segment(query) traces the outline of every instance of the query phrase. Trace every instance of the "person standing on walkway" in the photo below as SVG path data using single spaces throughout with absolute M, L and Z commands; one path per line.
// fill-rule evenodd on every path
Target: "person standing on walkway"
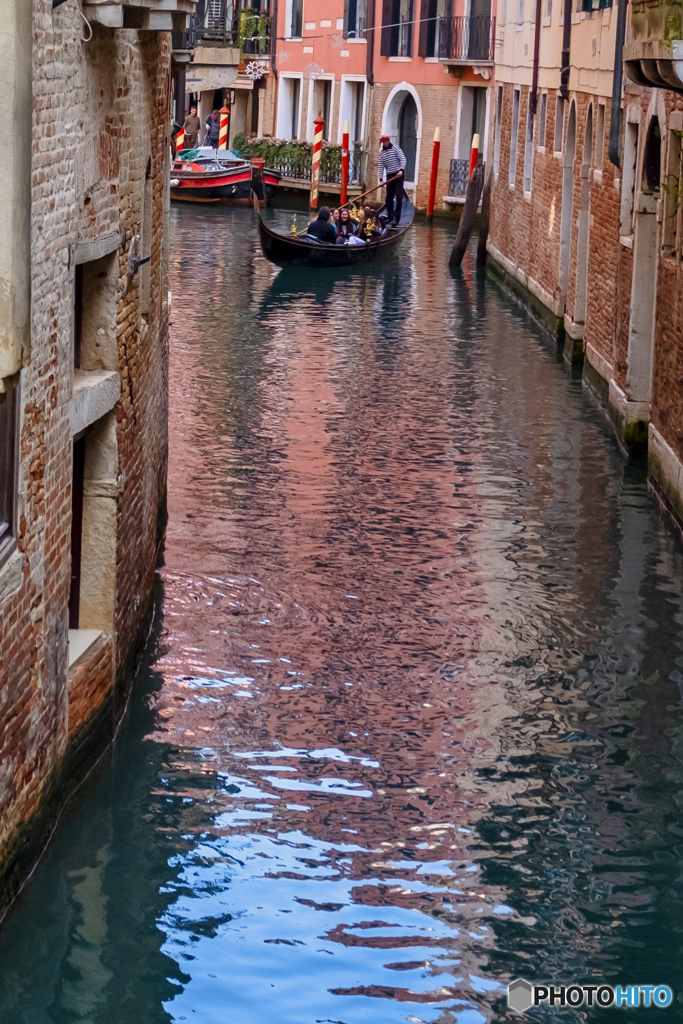
M 197 147 L 198 136 L 200 125 L 200 119 L 197 114 L 197 107 L 193 104 L 190 108 L 190 112 L 186 117 L 183 125 L 184 135 L 184 148 L 188 149 Z
M 403 151 L 397 145 L 393 145 L 389 136 L 383 135 L 380 139 L 382 148 L 380 152 L 378 170 L 380 181 L 386 180 L 386 204 L 388 219 L 388 225 L 398 225 L 401 217 L 406 161 Z
M 209 115 L 205 121 L 206 137 L 206 144 L 212 148 L 217 149 L 219 144 L 220 128 L 220 111 L 216 108 L 211 115 Z

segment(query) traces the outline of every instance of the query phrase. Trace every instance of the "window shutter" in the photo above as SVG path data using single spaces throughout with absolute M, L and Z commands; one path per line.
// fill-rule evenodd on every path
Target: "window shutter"
M 391 56 L 391 41 L 392 31 L 390 26 L 392 25 L 393 5 L 392 0 L 382 0 L 382 19 L 381 40 L 380 55 L 385 56 Z
M 419 28 L 418 55 L 422 57 L 431 56 L 435 54 L 428 54 L 428 32 L 430 23 L 428 20 L 430 13 L 430 0 L 420 0 L 420 19 Z

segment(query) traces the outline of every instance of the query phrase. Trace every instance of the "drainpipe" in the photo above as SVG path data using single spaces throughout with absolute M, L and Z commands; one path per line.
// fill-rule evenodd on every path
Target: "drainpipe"
M 621 169 L 621 162 L 619 152 L 619 146 L 621 115 L 621 99 L 623 76 L 623 51 L 627 14 L 628 0 L 618 0 L 615 52 L 610 120 L 610 130 L 608 151 L 609 159 L 614 166 Z
M 278 75 L 276 60 L 277 56 L 277 34 L 278 12 L 278 0 L 272 0 L 271 27 L 271 68 L 273 75 L 276 80 Z
M 539 69 L 540 40 L 542 11 L 542 0 L 536 0 L 535 33 L 534 44 L 532 80 L 530 103 L 530 111 L 532 116 L 536 117 L 537 107 L 538 75 Z
M 0 250 L 0 397 L 17 383 L 16 376 L 21 368 L 28 365 L 30 358 L 31 218 L 31 161 L 32 145 L 30 112 L 32 108 L 32 5 L 24 0 L 0 0 L 0 45 L 3 58 L 3 96 L 7 133 L 12 139 L 12 154 L 3 170 L 3 186 L 0 190 L 0 219 L 3 225 L 3 243 Z
M 563 32 L 561 62 L 560 93 L 564 100 L 569 100 L 570 53 L 571 37 L 572 0 L 565 0 L 564 4 L 563 25 Z
M 369 86 L 374 86 L 374 59 L 375 37 L 375 0 L 369 0 L 368 7 L 368 27 L 366 30 L 366 37 L 367 41 L 366 50 L 366 79 Z

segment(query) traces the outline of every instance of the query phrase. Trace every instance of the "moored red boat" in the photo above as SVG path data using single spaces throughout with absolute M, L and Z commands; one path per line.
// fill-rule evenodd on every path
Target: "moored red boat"
M 228 150 L 182 150 L 172 165 L 170 188 L 171 200 L 210 203 L 221 203 L 225 205 L 238 205 L 251 203 L 252 173 L 251 164 Z M 280 183 L 280 174 L 264 167 L 263 172 L 265 199 L 266 203 L 271 201 Z

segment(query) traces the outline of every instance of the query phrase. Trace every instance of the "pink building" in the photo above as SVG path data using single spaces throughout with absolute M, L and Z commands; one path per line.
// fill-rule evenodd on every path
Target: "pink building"
M 312 141 L 316 115 L 325 117 L 325 138 L 334 145 L 341 142 L 344 121 L 348 119 L 351 139 L 363 145 L 362 177 L 369 185 L 375 178 L 380 134 L 387 133 L 401 146 L 407 157 L 406 188 L 420 206 L 426 206 L 434 129 L 440 127 L 442 144 L 437 199 L 462 192 L 462 165 L 450 161 L 468 161 L 473 133 L 480 133 L 483 153 L 488 133 L 494 70 L 495 26 L 490 0 L 278 0 L 272 17 L 277 26 L 272 45 L 271 73 L 267 77 L 265 110 L 272 111 L 272 125 L 264 115 L 261 131 L 283 139 Z

